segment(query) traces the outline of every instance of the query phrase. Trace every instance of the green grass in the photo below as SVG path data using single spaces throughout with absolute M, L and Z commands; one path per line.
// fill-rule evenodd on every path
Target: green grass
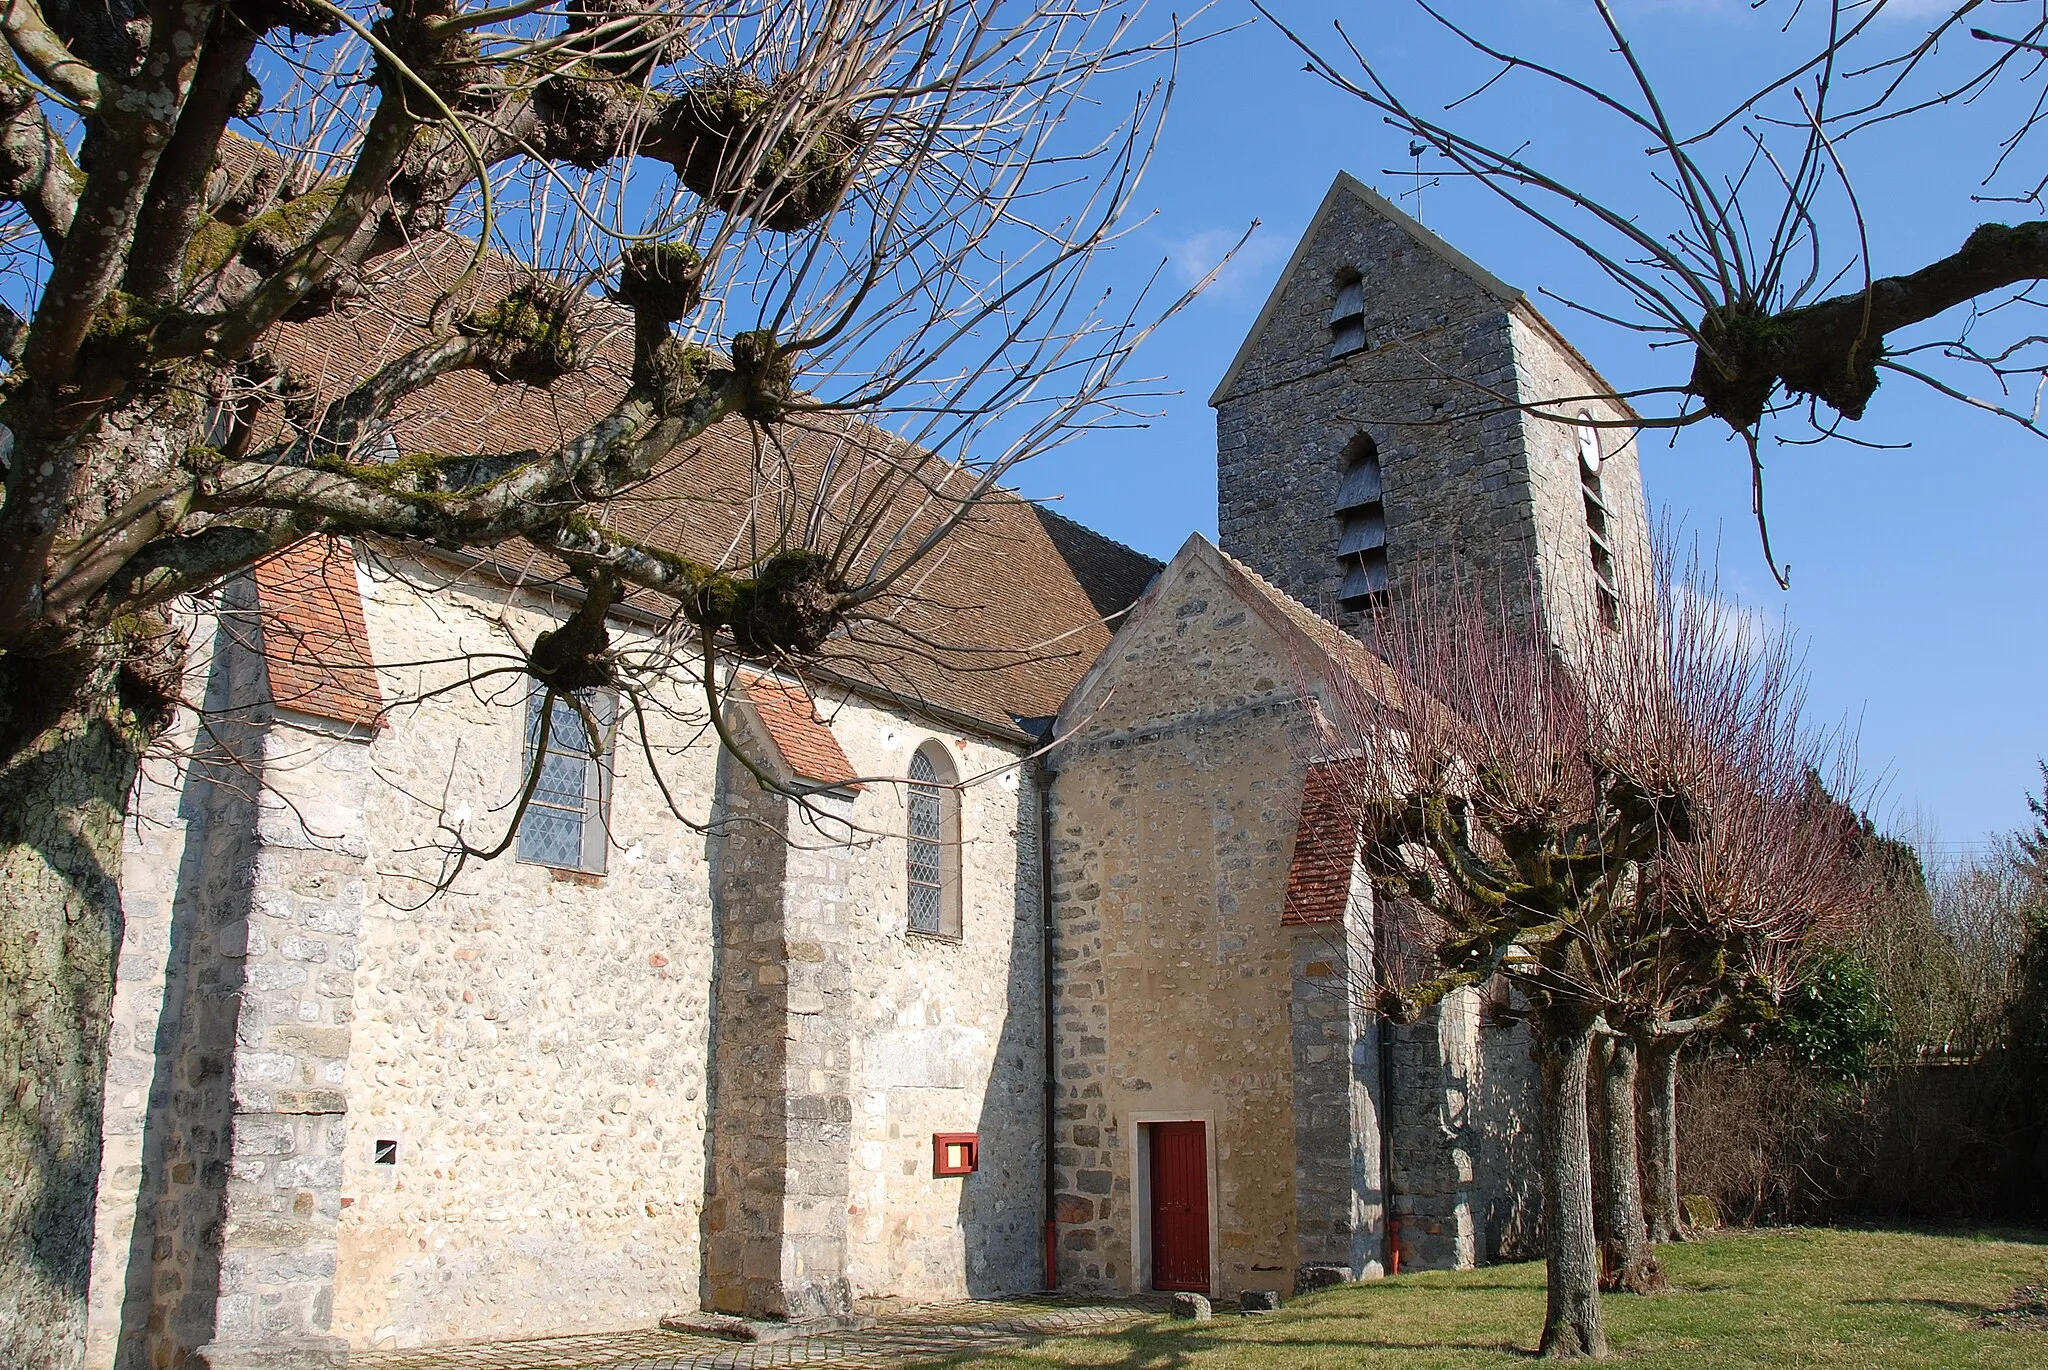
M 1975 1320 L 2004 1303 L 2017 1285 L 2048 1281 L 2048 1232 L 1959 1233 L 1791 1229 L 1721 1234 L 1702 1242 L 1662 1249 L 1674 1289 L 1656 1297 L 1608 1296 L 1603 1303 L 1613 1358 L 1636 1367 L 1692 1367 L 2048 1367 L 2048 1331 L 1979 1327 Z M 1418 1370 L 1524 1365 L 1533 1353 L 1544 1309 L 1543 1266 L 1530 1262 L 1455 1273 L 1428 1273 L 1332 1289 L 1291 1301 L 1277 1314 L 1248 1319 L 1231 1310 L 1204 1324 L 1158 1320 L 1120 1334 L 1068 1338 L 1006 1353 L 980 1353 L 970 1363 L 999 1370 L 1052 1366 L 1118 1367 L 1122 1370 L 1265 1370 L 1269 1367 L 1382 1367 Z

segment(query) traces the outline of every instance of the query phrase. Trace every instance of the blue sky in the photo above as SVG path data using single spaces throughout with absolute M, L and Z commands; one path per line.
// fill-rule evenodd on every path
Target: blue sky
M 1899 830 L 1931 830 L 1952 854 L 2025 820 L 2025 795 L 2040 784 L 2034 758 L 2048 752 L 2048 577 L 2048 442 L 1894 376 L 1882 386 L 1856 436 L 1911 447 L 1879 452 L 1842 443 L 1768 450 L 1773 541 L 1792 572 L 1789 593 L 1776 588 L 1757 547 L 1741 450 L 1708 426 L 1645 437 L 1643 456 L 1650 503 L 1722 547 L 1723 584 L 1748 609 L 1785 617 L 1805 643 L 1816 711 L 1859 728 L 1863 766 L 1883 780 L 1875 815 Z M 1147 429 L 1090 435 L 1025 467 L 1018 484 L 1068 515 L 1162 559 L 1194 529 L 1215 535 L 1214 422 L 1206 400 L 1335 174 L 1345 169 L 1392 196 L 1412 188 L 1405 140 L 1362 103 L 1302 72 L 1300 56 L 1262 25 L 1223 37 L 1184 54 L 1173 111 L 1140 202 L 1154 213 L 1104 265 L 1102 280 L 1129 289 L 1164 261 L 1178 284 L 1198 278 L 1256 217 L 1263 226 L 1218 285 L 1147 344 L 1138 367 L 1172 389 Z M 2038 210 L 1972 203 L 2017 92 L 1969 108 L 1886 125 L 1841 149 L 1866 218 L 1876 272 L 1908 271 L 1955 249 L 1978 221 L 2034 217 Z M 1621 4 L 1631 39 L 1681 128 L 1790 50 L 1778 33 L 1789 4 L 1752 12 L 1745 0 Z M 1622 137 L 1555 92 L 1530 84 L 1497 87 L 1468 108 L 1462 126 L 1529 141 L 1529 156 L 1653 220 L 1662 210 L 1639 139 Z M 1424 222 L 1511 284 L 1613 309 L 1624 302 L 1577 251 L 1473 185 L 1449 183 L 1422 192 Z M 1405 4 L 1276 0 L 1317 39 L 1341 13 L 1364 48 L 1417 106 L 1434 111 L 1484 78 Z M 1534 0 L 1450 6 L 1508 46 L 1608 78 L 1618 74 L 1583 0 Z M 1670 382 L 1673 363 L 1652 357 L 1641 338 L 1538 297 L 1540 306 L 1619 387 Z M 1913 14 L 1879 23 L 1909 33 Z

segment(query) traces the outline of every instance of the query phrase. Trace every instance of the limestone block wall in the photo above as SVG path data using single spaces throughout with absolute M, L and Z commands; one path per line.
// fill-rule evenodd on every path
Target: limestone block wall
M 1479 1048 L 1480 1077 L 1472 1094 L 1478 1147 L 1479 1182 L 1476 1198 L 1482 1257 L 1487 1260 L 1527 1260 L 1541 1255 L 1541 1212 L 1538 1081 L 1526 1022 L 1496 1022 L 1482 1012 Z
M 1347 444 L 1362 431 L 1376 442 L 1382 470 L 1390 572 L 1452 565 L 1505 569 L 1512 580 L 1526 577 L 1535 560 L 1535 538 L 1517 414 L 1502 411 L 1497 395 L 1512 393 L 1516 380 L 1515 338 L 1504 301 L 1360 200 L 1339 192 L 1263 323 L 1244 365 L 1217 399 L 1219 545 L 1299 601 L 1334 617 L 1339 585 L 1337 496 Z M 1332 360 L 1329 322 L 1338 275 L 1348 270 L 1363 276 L 1366 348 Z
M 683 678 L 672 706 L 646 714 L 665 784 L 696 830 L 670 812 L 647 766 L 635 717 L 622 717 L 616 746 L 607 868 L 602 875 L 559 873 L 505 856 L 466 864 L 441 892 L 443 823 L 485 847 L 502 837 L 521 776 L 525 698 L 523 677 L 441 693 L 464 652 L 506 653 L 508 631 L 527 643 L 557 619 L 546 605 L 521 595 L 447 583 L 447 573 L 403 562 L 364 576 L 366 623 L 392 714 L 371 748 L 373 784 L 364 833 L 373 856 L 360 944 L 334 1328 L 360 1348 L 643 1326 L 698 1301 L 711 956 L 710 890 L 702 821 L 711 813 L 716 762 Z M 396 1164 L 375 1164 L 378 1141 L 396 1142 Z
M 719 815 L 712 851 L 716 949 L 710 1127 L 704 1218 L 703 1306 L 729 1314 L 802 1320 L 846 1314 L 850 1307 L 845 1244 L 849 1101 L 844 1021 L 847 957 L 833 888 L 817 888 L 818 867 L 838 852 L 837 832 L 820 840 L 817 821 L 791 824 L 795 804 L 761 786 L 747 769 L 729 762 L 722 767 Z M 801 851 L 791 840 L 806 832 L 818 847 Z M 816 806 L 843 807 L 822 797 Z
M 853 960 L 851 983 L 853 1119 L 848 1271 L 855 1297 L 924 1300 L 1023 1292 L 1041 1287 L 1044 1191 L 1042 937 L 1035 787 L 1021 764 L 1023 745 L 982 738 L 840 696 L 826 707 L 856 773 L 886 778 L 906 775 L 912 754 L 931 741 L 943 746 L 964 786 L 959 795 L 962 935 L 957 941 L 908 931 L 906 792 L 901 784 L 870 784 L 855 803 L 854 822 L 864 838 L 842 858 Z M 981 1168 L 965 1178 L 933 1175 L 933 1134 L 977 1133 Z
M 294 1346 L 314 1365 L 344 1349 L 330 1333 L 344 1125 L 344 1079 L 353 1014 L 354 944 L 364 893 L 363 812 L 368 779 L 366 734 L 271 708 L 244 585 L 228 588 L 220 617 L 199 620 L 193 671 L 206 721 L 181 716 L 148 768 L 124 859 L 124 897 L 133 915 L 124 937 L 109 1080 L 108 1134 L 90 1301 L 88 1366 L 227 1364 L 252 1349 Z
M 1561 639 L 1570 641 L 1569 624 L 1595 622 L 1594 581 L 1581 481 L 1578 433 L 1572 424 L 1532 415 L 1524 419 L 1527 485 L 1540 545 L 1539 569 L 1548 611 Z M 1524 402 L 1566 415 L 1588 412 L 1598 424 L 1623 423 L 1631 416 L 1617 400 L 1586 398 L 1608 392 L 1608 385 L 1524 308 L 1514 311 L 1511 322 L 1515 364 L 1514 391 Z M 1639 446 L 1633 430 L 1625 427 L 1598 427 L 1603 457 L 1599 478 L 1609 517 L 1610 541 L 1622 594 L 1647 591 L 1650 568 L 1649 534 Z
M 1478 995 L 1470 989 L 1455 992 L 1417 1022 L 1393 1029 L 1394 1078 L 1392 1164 L 1393 1209 L 1399 1220 L 1403 1268 L 1466 1268 L 1484 1255 L 1478 1192 L 1479 1139 L 1474 1098 L 1481 1074 Z
M 1360 872 L 1354 874 L 1352 905 L 1341 922 L 1293 928 L 1291 935 L 1294 992 L 1292 1045 L 1296 1224 L 1299 1267 L 1322 1268 L 1307 1281 L 1360 1279 L 1384 1275 L 1386 1197 L 1383 1184 L 1382 1119 L 1378 1099 L 1381 1020 L 1361 1004 L 1358 987 L 1369 980 L 1372 949 L 1372 906 Z
M 1296 1151 L 1291 938 L 1280 919 L 1302 769 L 1288 729 L 1297 712 L 1293 675 L 1237 599 L 1200 564 L 1179 581 L 1174 604 L 1162 599 L 1124 629 L 1109 688 L 1053 756 L 1056 1040 L 1055 1152 L 1062 1286 L 1128 1290 L 1149 1280 L 1139 1189 L 1146 1122 L 1191 1119 L 1207 1122 L 1212 1180 L 1212 1280 L 1219 1293 L 1291 1284 L 1296 1260 Z
M 1043 1178 L 1040 938 L 1034 811 L 1018 765 L 1021 747 L 951 733 L 860 699 L 830 694 L 817 701 L 856 772 L 870 778 L 849 805 L 822 798 L 815 813 L 765 795 L 739 768 L 727 768 L 725 804 L 733 817 L 718 837 L 717 1101 L 704 1299 L 720 1310 L 800 1318 L 846 1312 L 847 1300 L 952 1298 L 1036 1289 Z M 936 739 L 966 784 L 958 794 L 963 927 L 958 940 L 908 931 L 904 790 L 898 783 L 916 749 Z M 933 1176 L 932 1135 L 942 1132 L 979 1134 L 982 1168 L 968 1177 Z
M 252 836 L 246 788 L 211 786 L 204 761 L 187 764 L 199 740 L 199 713 L 185 708 L 143 766 L 125 835 L 122 880 L 123 938 L 116 972 L 103 1117 L 103 1142 L 84 1365 L 89 1370 L 145 1366 L 158 1259 L 188 1261 L 198 1253 L 200 1234 L 219 1216 L 217 1194 L 224 1175 L 225 1084 L 207 1090 L 204 1102 L 186 1093 L 193 1080 L 179 1081 L 181 1023 L 196 969 L 210 971 L 216 983 L 225 967 L 212 952 L 195 958 L 192 944 L 211 920 L 202 917 L 197 879 L 207 849 L 235 827 Z M 186 697 L 221 709 L 260 690 L 260 665 L 253 653 L 235 653 L 219 638 L 219 619 L 208 612 L 194 620 Z M 186 1213 L 182 1198 L 196 1189 L 202 1167 L 220 1168 L 211 1194 Z M 211 1336 L 211 1309 L 189 1321 L 188 1348 Z M 191 1121 L 172 1122 L 174 1085 Z M 168 1302 L 158 1315 L 160 1327 L 178 1321 Z M 240 824 L 212 822 L 225 810 L 239 812 Z M 212 901 L 229 903 L 225 881 L 212 891 Z M 185 1178 L 174 1183 L 170 1166 Z

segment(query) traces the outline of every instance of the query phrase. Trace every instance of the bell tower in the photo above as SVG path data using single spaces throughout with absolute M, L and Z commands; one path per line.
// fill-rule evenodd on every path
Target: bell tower
M 1219 539 L 1222 549 L 1307 606 L 1355 629 L 1377 598 L 1418 573 L 1449 567 L 1511 587 L 1534 586 L 1556 637 L 1583 615 L 1612 622 L 1623 581 L 1647 569 L 1649 540 L 1630 409 L 1524 297 L 1348 173 L 1338 175 L 1211 400 L 1218 422 Z

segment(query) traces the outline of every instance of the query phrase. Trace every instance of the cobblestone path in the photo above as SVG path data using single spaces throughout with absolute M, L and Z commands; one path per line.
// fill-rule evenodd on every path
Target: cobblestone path
M 1085 1302 L 1048 1299 L 966 1302 L 932 1306 L 882 1318 L 869 1328 L 772 1343 L 741 1343 L 696 1335 L 653 1331 L 548 1338 L 515 1342 L 473 1343 L 418 1350 L 359 1352 L 350 1357 L 351 1370 L 763 1370 L 767 1367 L 847 1367 L 851 1370 L 891 1370 L 938 1361 L 979 1350 L 997 1350 L 1066 1334 L 1120 1330 L 1160 1311 L 1152 1301 Z

